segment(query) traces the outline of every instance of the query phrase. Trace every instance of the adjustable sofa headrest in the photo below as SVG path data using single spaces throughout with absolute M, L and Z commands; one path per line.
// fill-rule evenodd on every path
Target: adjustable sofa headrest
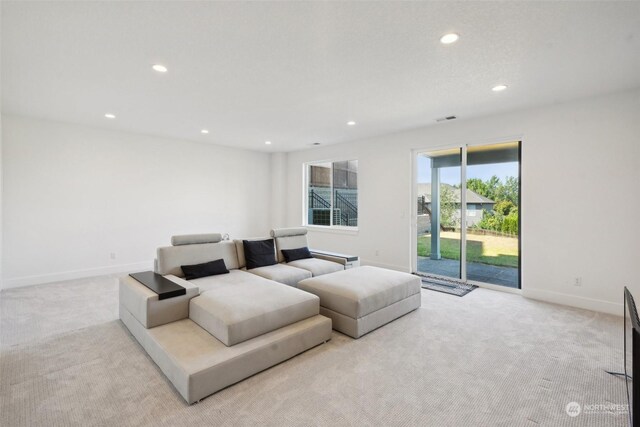
M 181 235 L 171 236 L 171 246 L 157 248 L 157 257 L 155 263 L 154 272 L 164 275 L 171 274 L 181 277 L 185 277 L 181 268 L 182 265 L 198 264 L 219 259 L 224 259 L 225 264 L 228 269 L 238 269 L 238 258 L 234 243 L 230 241 L 224 241 L 221 233 L 205 233 L 201 234 Z
M 228 270 L 239 268 L 238 260 L 238 256 L 234 242 L 225 240 L 217 243 L 208 243 L 188 244 L 173 246 L 161 247 L 157 249 L 157 261 L 155 271 L 162 275 L 171 274 L 180 277 L 184 277 L 181 265 L 187 265 L 198 264 L 213 261 L 219 259 L 223 259 Z
M 306 234 L 307 234 L 307 229 L 302 227 L 298 227 L 294 228 L 284 228 L 271 230 L 271 234 L 275 239 L 276 247 L 276 251 L 278 262 L 284 262 L 285 260 L 281 251 L 284 249 L 295 249 L 308 246 Z
M 222 241 L 222 234 L 218 233 L 208 233 L 204 234 L 198 234 L 180 235 L 176 235 L 171 237 L 171 242 L 172 246 L 178 246 L 194 244 L 213 243 L 217 243 Z
M 296 227 L 294 228 L 287 228 L 275 229 L 271 230 L 271 236 L 275 238 L 281 237 L 298 236 L 307 234 L 307 229 L 303 227 Z

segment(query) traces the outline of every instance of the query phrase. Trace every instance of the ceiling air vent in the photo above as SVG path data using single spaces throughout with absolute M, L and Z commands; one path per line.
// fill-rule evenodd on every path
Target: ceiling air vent
M 441 122 L 453 120 L 457 118 L 457 116 L 454 115 L 443 117 L 436 119 L 436 122 Z

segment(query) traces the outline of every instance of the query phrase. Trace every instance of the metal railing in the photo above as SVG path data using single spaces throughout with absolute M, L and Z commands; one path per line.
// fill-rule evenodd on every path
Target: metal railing
M 358 220 L 357 195 L 352 193 L 348 194 L 343 194 L 338 190 L 334 190 L 334 225 L 357 226 Z M 308 203 L 308 209 L 331 209 L 331 202 L 327 200 L 311 188 L 308 193 L 309 198 Z
M 342 225 L 353 226 L 357 226 L 358 212 L 357 206 L 353 203 L 357 204 L 357 196 L 352 194 L 349 197 L 339 193 L 339 190 L 335 190 L 334 195 L 334 204 L 336 208 L 340 210 L 340 214 L 342 222 Z
M 322 208 L 330 209 L 331 207 L 330 202 L 326 200 L 312 189 L 309 192 L 309 209 L 313 209 Z

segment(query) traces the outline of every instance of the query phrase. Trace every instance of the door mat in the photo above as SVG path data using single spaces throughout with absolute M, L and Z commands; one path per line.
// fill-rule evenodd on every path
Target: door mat
M 455 281 L 438 278 L 424 276 L 416 274 L 417 276 L 421 277 L 422 283 L 422 288 L 434 291 L 455 295 L 461 297 L 479 287 L 477 286 Z

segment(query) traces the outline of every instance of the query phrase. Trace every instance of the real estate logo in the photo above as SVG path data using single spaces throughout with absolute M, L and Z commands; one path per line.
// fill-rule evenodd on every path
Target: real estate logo
M 566 406 L 565 411 L 566 409 L 566 413 L 571 417 L 575 417 L 578 416 L 581 412 L 581 406 L 579 403 L 575 402 L 569 402 Z

